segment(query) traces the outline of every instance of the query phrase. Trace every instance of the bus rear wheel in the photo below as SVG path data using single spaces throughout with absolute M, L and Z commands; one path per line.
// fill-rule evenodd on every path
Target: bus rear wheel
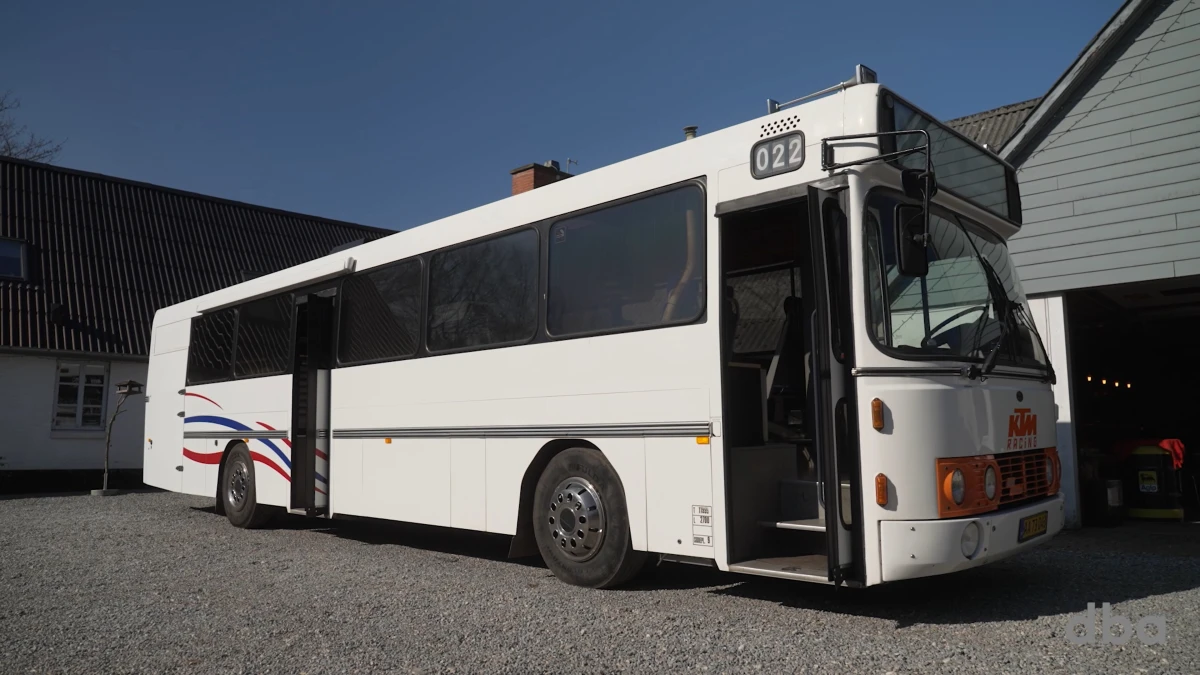
M 573 585 L 596 588 L 611 588 L 627 582 L 645 566 L 646 554 L 632 549 L 628 514 L 623 491 L 617 474 L 601 453 L 593 449 L 573 448 L 562 452 L 551 459 L 536 485 L 532 517 L 535 537 L 543 560 L 558 578 Z
M 218 486 L 218 498 L 221 502 L 228 520 L 236 527 L 250 529 L 263 527 L 279 512 L 278 508 L 257 503 L 254 465 L 249 452 L 245 445 L 239 444 L 230 453 L 223 465 Z

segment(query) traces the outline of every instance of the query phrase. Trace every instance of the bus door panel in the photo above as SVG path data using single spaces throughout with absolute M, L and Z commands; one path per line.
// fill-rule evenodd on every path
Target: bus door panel
M 810 187 L 808 191 L 809 235 L 812 248 L 814 325 L 811 331 L 813 342 L 814 437 L 819 455 L 820 492 L 826 523 L 829 579 L 837 583 L 857 579 L 856 553 L 861 540 L 853 528 L 862 527 L 855 501 L 860 491 L 858 478 L 852 469 L 857 463 L 851 374 L 853 355 L 848 266 L 848 224 L 837 195 Z
M 293 347 L 292 411 L 292 463 L 291 508 L 306 511 L 312 514 L 325 512 L 328 508 L 330 372 L 332 358 L 334 299 L 324 294 L 309 294 L 297 297 Z

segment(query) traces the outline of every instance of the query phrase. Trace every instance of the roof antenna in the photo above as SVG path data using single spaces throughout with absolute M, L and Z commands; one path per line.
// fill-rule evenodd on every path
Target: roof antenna
M 570 168 L 572 164 L 579 166 L 579 161 L 575 160 L 568 157 L 566 164 L 567 164 L 566 171 L 568 173 L 570 173 Z

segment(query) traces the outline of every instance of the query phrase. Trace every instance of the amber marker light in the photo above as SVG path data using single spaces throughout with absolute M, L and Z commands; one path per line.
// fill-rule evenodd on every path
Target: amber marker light
M 875 478 L 876 503 L 881 506 L 886 506 L 888 502 L 888 482 L 886 476 L 880 472 Z
M 696 443 L 699 445 L 710 445 L 710 437 L 706 436 L 696 436 Z
M 876 398 L 871 401 L 871 409 L 872 425 L 875 430 L 881 431 L 884 427 L 884 414 L 883 403 L 880 398 Z

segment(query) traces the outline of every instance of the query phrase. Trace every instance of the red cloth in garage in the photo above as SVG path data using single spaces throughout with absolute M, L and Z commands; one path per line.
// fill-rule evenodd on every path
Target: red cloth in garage
M 1174 469 L 1181 469 L 1184 461 L 1185 446 L 1180 439 L 1141 439 L 1137 440 L 1120 441 L 1116 444 L 1115 451 L 1118 460 L 1124 461 L 1137 447 L 1152 446 L 1160 447 L 1168 452 L 1171 456 Z

